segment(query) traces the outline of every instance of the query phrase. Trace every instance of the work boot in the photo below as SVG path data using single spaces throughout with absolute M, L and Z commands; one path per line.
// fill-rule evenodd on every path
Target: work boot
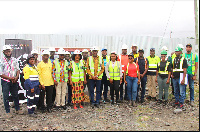
M 111 103 L 111 105 L 114 105 L 114 100 L 112 100 Z
M 128 105 L 131 106 L 132 105 L 132 101 L 130 99 Z
M 153 97 L 149 96 L 145 99 L 151 100 L 152 98 Z
M 153 101 L 157 101 L 156 97 L 151 97 Z
M 136 101 L 133 101 L 132 106 L 134 107 L 138 106 L 136 104 Z
M 194 101 L 190 101 L 190 104 L 193 108 L 194 104 Z
M 144 99 L 142 97 L 141 102 L 142 103 L 144 103 Z
M 162 102 L 163 101 L 159 99 L 157 102 L 157 104 L 161 104 Z
M 17 113 L 15 114 L 23 115 L 25 113 L 21 110 L 19 110 L 15 112 Z

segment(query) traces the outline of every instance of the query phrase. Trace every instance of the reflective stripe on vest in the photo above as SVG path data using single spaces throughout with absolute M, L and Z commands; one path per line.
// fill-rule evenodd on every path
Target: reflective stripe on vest
M 127 64 L 126 75 L 128 75 L 128 71 L 129 63 Z M 133 63 L 136 67 L 137 71 L 137 75 L 138 77 L 138 73 L 137 64 L 133 62 Z
M 165 68 L 165 70 L 163 71 L 160 70 L 160 61 L 158 64 L 159 69 L 158 73 L 161 74 L 168 74 L 168 73 L 167 69 L 170 63 L 170 62 L 167 61 Z
M 84 65 L 82 60 L 80 60 L 79 65 L 79 67 L 76 65 L 74 61 L 72 61 L 72 66 L 73 70 L 71 78 L 72 78 L 72 82 L 77 82 L 81 80 L 82 81 L 84 81 L 84 72 L 83 65 Z
M 194 76 L 195 72 L 195 64 L 196 54 L 191 53 L 192 59 L 192 73 Z M 186 52 L 185 55 L 186 57 Z
M 92 56 L 90 56 L 89 59 L 89 67 L 92 74 L 94 75 L 94 62 Z M 102 58 L 103 57 L 99 56 L 99 61 L 97 75 L 101 70 L 102 62 Z M 103 73 L 100 75 L 99 76 L 98 78 L 102 79 Z
M 160 61 L 156 59 L 160 59 L 160 58 L 156 56 L 153 58 L 152 59 L 149 55 L 147 58 L 149 62 L 149 67 L 148 72 L 156 72 L 157 67 L 157 63 Z
M 147 61 L 145 57 L 144 56 L 145 64 L 145 70 L 147 67 Z M 136 64 L 140 65 L 138 63 L 138 58 L 137 56 L 136 63 Z
M 61 71 L 59 61 L 58 59 L 55 59 L 54 62 L 56 69 L 55 73 L 56 81 L 59 82 L 60 82 L 60 69 Z M 68 61 L 64 60 L 64 79 L 66 83 L 68 80 L 68 67 L 67 62 Z
M 115 61 L 115 65 L 113 70 L 112 61 L 111 64 L 109 60 L 109 66 L 108 71 L 111 79 L 114 80 L 112 79 L 116 80 L 120 80 L 120 68 L 119 61 Z M 109 78 L 106 79 L 109 80 Z
M 182 69 L 184 57 L 183 56 L 180 60 L 180 68 L 179 69 L 177 68 L 173 69 L 173 73 L 174 72 L 183 72 L 183 67 Z M 174 62 L 174 60 L 176 58 L 174 58 L 172 62 Z M 174 63 L 173 64 L 173 68 L 174 68 Z

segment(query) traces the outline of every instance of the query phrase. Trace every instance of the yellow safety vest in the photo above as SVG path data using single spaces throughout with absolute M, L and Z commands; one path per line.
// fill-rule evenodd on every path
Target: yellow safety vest
M 94 64 L 92 56 L 90 56 L 89 59 L 89 65 L 91 73 L 94 75 Z M 97 75 L 101 70 L 102 62 L 102 57 L 99 56 L 99 60 L 98 69 Z M 102 79 L 103 73 L 100 75 L 99 76 L 98 78 Z
M 183 67 L 182 69 L 183 65 L 183 62 L 184 58 L 183 56 L 180 60 L 180 68 L 174 68 L 174 63 L 175 57 L 172 62 L 173 64 L 173 72 L 183 72 Z
M 31 81 L 35 81 L 39 80 L 39 75 L 37 69 L 37 68 L 35 65 L 34 68 L 29 66 L 28 64 L 23 68 L 24 76 L 25 81 L 26 79 L 30 79 Z
M 56 59 L 54 61 L 56 71 L 55 72 L 56 81 L 59 82 L 60 80 L 60 66 L 59 61 L 60 60 Z M 66 83 L 68 80 L 68 64 L 67 60 L 64 60 L 64 79 Z
M 113 70 L 112 62 L 111 64 L 109 60 L 109 64 L 108 62 L 109 66 L 109 67 L 108 71 L 111 79 L 114 80 L 120 80 L 120 68 L 119 61 L 117 61 L 116 60 L 115 65 Z M 106 79 L 109 80 L 109 78 Z
M 72 68 L 73 70 L 71 78 L 72 78 L 72 82 L 84 81 L 84 70 L 83 66 L 84 68 L 83 60 L 80 60 L 79 63 L 79 68 L 73 60 L 72 63 Z
M 196 54 L 191 53 L 192 59 L 192 73 L 194 76 L 195 72 L 195 60 Z M 186 57 L 186 52 L 185 55 Z
M 149 62 L 149 67 L 148 72 L 156 72 L 157 66 L 157 65 L 160 61 L 160 58 L 157 56 L 156 56 L 153 58 L 149 56 L 147 58 Z
M 160 70 L 160 61 L 158 64 L 159 69 L 158 73 L 161 74 L 168 74 L 168 73 L 167 69 L 170 63 L 170 62 L 167 61 L 165 68 L 165 70 L 163 71 Z

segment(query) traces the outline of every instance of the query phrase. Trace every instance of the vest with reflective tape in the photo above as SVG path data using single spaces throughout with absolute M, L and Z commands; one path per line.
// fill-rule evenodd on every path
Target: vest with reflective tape
M 165 68 L 165 70 L 163 71 L 160 70 L 160 61 L 158 64 L 159 69 L 158 73 L 161 74 L 168 74 L 168 73 L 167 69 L 170 63 L 170 62 L 167 61 Z
M 145 64 L 145 70 L 147 67 L 147 60 L 144 56 Z M 138 63 L 138 58 L 137 56 L 136 63 L 136 64 L 140 65 Z
M 196 54 L 191 53 L 192 59 L 192 73 L 194 76 L 195 72 L 195 64 Z M 185 55 L 186 57 L 186 52 Z
M 29 77 L 30 81 L 35 81 L 39 80 L 39 75 L 37 69 L 37 68 L 35 65 L 34 68 L 29 66 L 27 63 L 26 67 L 28 67 L 30 71 L 24 71 L 24 73 L 27 72 L 29 72 Z M 28 70 L 28 69 L 27 68 L 27 70 Z
M 93 58 L 91 55 L 89 58 L 89 65 L 91 73 L 94 75 L 94 65 Z M 97 74 L 101 71 L 102 59 L 103 58 L 99 56 L 98 65 L 98 69 Z M 103 73 L 100 75 L 99 76 L 98 78 L 102 79 Z
M 80 60 L 79 64 L 79 68 L 73 60 L 72 63 L 72 68 L 73 70 L 71 78 L 72 78 L 72 82 L 84 81 L 84 71 L 83 67 L 84 65 L 82 60 Z
M 157 65 L 160 61 L 160 58 L 157 56 L 156 56 L 153 58 L 149 56 L 147 58 L 149 62 L 149 67 L 148 72 L 156 72 L 157 66 Z
M 133 63 L 136 67 L 137 71 L 137 77 L 138 75 L 138 70 L 137 65 L 134 61 Z M 126 75 L 128 75 L 128 71 L 129 63 L 127 64 Z M 146 64 L 145 63 L 145 65 L 146 65 Z
M 112 79 L 116 80 L 120 80 L 120 68 L 119 61 L 115 61 L 115 65 L 113 70 L 112 61 L 111 64 L 109 60 L 109 64 L 108 62 L 109 67 L 108 71 L 111 79 L 114 80 Z M 106 79 L 109 80 L 109 78 Z
M 108 56 L 106 56 L 106 62 L 103 63 L 105 63 L 104 67 L 106 64 L 107 63 L 110 61 L 110 57 Z M 103 57 L 102 58 L 103 60 Z
M 60 67 L 59 60 L 57 59 L 55 59 L 54 62 L 56 70 L 55 73 L 56 81 L 59 82 L 60 82 L 60 74 L 61 68 Z M 67 60 L 64 60 L 64 79 L 66 83 L 68 80 L 68 64 Z
M 173 64 L 173 72 L 183 72 L 183 67 L 182 69 L 183 65 L 183 62 L 184 58 L 183 56 L 180 60 L 180 68 L 174 68 L 174 63 L 175 57 L 172 62 Z

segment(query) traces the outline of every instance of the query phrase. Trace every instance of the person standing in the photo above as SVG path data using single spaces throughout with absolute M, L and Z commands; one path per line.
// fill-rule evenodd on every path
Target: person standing
M 95 45 L 92 49 L 92 56 L 90 56 L 87 60 L 87 73 L 88 73 L 90 77 L 89 76 L 90 89 L 91 103 L 91 107 L 94 107 L 95 104 L 97 108 L 99 108 L 100 98 L 100 92 L 101 80 L 103 75 L 104 69 L 104 62 L 102 58 L 102 57 L 97 55 L 98 51 L 98 49 Z M 95 83 L 96 85 L 96 103 L 94 100 L 94 93 Z
M 59 58 L 54 60 L 53 65 L 53 74 L 54 82 L 56 86 L 56 107 L 58 110 L 61 106 L 64 110 L 66 110 L 65 99 L 67 86 L 68 78 L 68 64 L 67 60 L 64 60 L 65 50 L 62 48 L 61 47 L 58 51 Z
M 185 54 L 185 58 L 187 61 L 188 66 L 187 70 L 188 78 L 190 93 L 190 105 L 193 106 L 194 106 L 194 80 L 196 80 L 198 65 L 198 58 L 197 54 L 195 54 L 191 52 L 192 48 L 192 45 L 191 44 L 187 44 L 186 47 L 187 54 L 186 52 Z
M 134 55 L 134 59 L 135 58 L 139 57 L 139 54 L 137 52 L 137 44 L 133 44 L 132 46 L 132 50 L 131 54 Z
M 108 82 L 107 77 L 105 72 L 105 68 L 104 70 L 101 82 L 100 93 L 100 97 L 102 97 L 102 91 L 105 91 L 103 93 L 104 101 L 103 99 L 104 104 L 105 102 L 109 102 L 111 101 L 107 98 L 108 88 Z M 107 49 L 104 48 L 101 50 L 102 54 L 102 58 L 104 61 L 104 69 L 106 65 L 109 61 L 111 59 L 109 58 L 111 57 L 107 56 Z M 104 90 L 103 89 L 104 86 Z
M 38 54 L 39 54 L 37 50 L 35 49 L 34 48 L 31 52 L 31 53 L 35 58 L 35 65 L 37 66 L 38 65 L 40 61 L 38 59 Z
M 155 81 L 156 77 L 156 73 L 157 65 L 160 61 L 160 58 L 157 56 L 155 56 L 155 48 L 151 48 L 150 51 L 150 56 L 147 57 L 147 58 L 149 62 L 149 66 L 147 74 L 147 81 L 148 95 L 147 99 L 150 99 L 151 101 L 151 97 L 154 101 L 157 101 L 156 96 L 156 83 Z
M 32 55 L 28 55 L 27 60 L 27 64 L 23 69 L 24 77 L 25 81 L 24 83 L 24 87 L 27 92 L 27 96 L 28 100 L 27 103 L 28 113 L 30 117 L 35 117 L 36 119 L 37 115 L 35 113 L 35 108 L 39 100 L 40 91 L 39 86 L 39 76 L 37 68 L 34 64 L 35 62 L 35 57 Z
M 38 67 L 39 76 L 39 80 L 41 87 L 40 95 L 39 100 L 38 107 L 41 109 L 42 113 L 45 111 L 45 107 L 44 103 L 45 91 L 46 93 L 46 98 L 47 110 L 50 114 L 52 111 L 52 100 L 53 86 L 54 84 L 52 74 L 52 64 L 49 60 L 49 56 L 50 52 L 48 50 L 44 50 L 42 53 L 42 61 L 38 64 L 37 69 Z
M 20 110 L 19 104 L 18 89 L 17 85 L 17 81 L 19 77 L 19 65 L 16 58 L 12 57 L 12 48 L 8 45 L 4 45 L 3 47 L 3 51 L 4 57 L 1 59 L 0 64 L 0 73 L 2 89 L 3 97 L 4 106 L 6 111 L 6 116 L 7 118 L 11 118 L 14 116 L 10 113 L 9 98 L 9 92 L 10 92 L 14 101 L 15 106 L 16 114 L 23 114 L 23 112 L 24 111 Z
M 70 64 L 71 71 L 70 69 L 69 74 L 70 84 L 72 87 L 72 101 L 74 109 L 77 109 L 76 104 L 77 103 L 78 103 L 80 108 L 84 108 L 83 107 L 80 103 L 84 101 L 84 88 L 83 83 L 85 84 L 87 83 L 86 78 L 86 74 L 85 70 L 86 68 L 83 63 L 83 60 L 81 60 L 82 56 L 79 50 L 75 50 L 73 55 L 72 58 L 72 62 Z
M 156 73 L 156 77 L 155 82 L 158 82 L 159 90 L 159 94 L 158 103 L 162 103 L 163 101 L 162 102 L 163 92 L 163 88 L 164 90 L 164 96 L 165 100 L 164 103 L 167 104 L 168 98 L 168 92 L 170 80 L 171 74 L 171 65 L 170 61 L 166 60 L 167 53 L 166 50 L 162 50 L 164 51 L 161 51 L 161 61 L 158 63 Z
M 122 83 L 120 85 L 120 102 L 124 101 L 123 100 L 123 91 L 124 87 L 123 89 L 124 85 L 124 70 L 127 68 L 125 66 L 127 65 L 129 61 L 128 60 L 127 49 L 127 45 L 125 44 L 123 44 L 121 50 L 122 48 L 122 54 L 118 55 L 118 62 L 119 60 L 122 68 Z M 124 100 L 128 100 L 127 89 L 127 85 L 125 85 L 125 91 Z
M 129 99 L 129 106 L 133 105 L 131 106 L 136 107 L 136 100 L 137 92 L 137 88 L 140 83 L 140 77 L 139 68 L 138 63 L 137 65 L 134 61 L 134 57 L 133 54 L 129 54 L 128 57 L 129 58 L 129 62 L 126 66 L 126 71 L 124 73 L 124 79 L 126 80 L 124 80 L 127 85 L 127 92 Z
M 141 88 L 142 87 L 141 91 L 141 95 L 140 100 L 142 104 L 144 102 L 144 98 L 146 87 L 147 75 L 146 77 L 147 70 L 148 72 L 149 64 L 148 59 L 143 56 L 144 52 L 144 51 L 143 49 L 139 49 L 139 57 L 135 58 L 134 61 L 135 63 L 139 65 L 140 76 L 141 82 L 140 80 L 141 84 Z M 140 84 L 138 85 L 137 94 L 136 101 L 139 101 L 139 97 L 138 93 L 140 89 Z
M 105 72 L 108 80 L 110 84 L 110 89 L 111 101 L 112 99 L 111 104 L 114 104 L 114 93 L 115 91 L 116 99 L 116 103 L 119 103 L 119 87 L 122 82 L 122 69 L 121 65 L 119 61 L 117 61 L 117 55 L 115 51 L 112 51 L 111 53 L 109 63 L 108 61 L 105 68 Z
M 186 89 L 185 80 L 186 75 L 188 66 L 187 64 L 187 60 L 183 57 L 182 58 L 181 53 L 182 49 L 180 47 L 176 47 L 175 51 L 176 55 L 176 56 L 172 61 L 172 75 L 174 88 L 175 100 L 174 106 L 179 106 L 177 107 L 183 110 L 185 110 L 184 105 L 183 106 L 184 102 Z M 181 79 L 181 75 L 182 73 L 182 77 Z

